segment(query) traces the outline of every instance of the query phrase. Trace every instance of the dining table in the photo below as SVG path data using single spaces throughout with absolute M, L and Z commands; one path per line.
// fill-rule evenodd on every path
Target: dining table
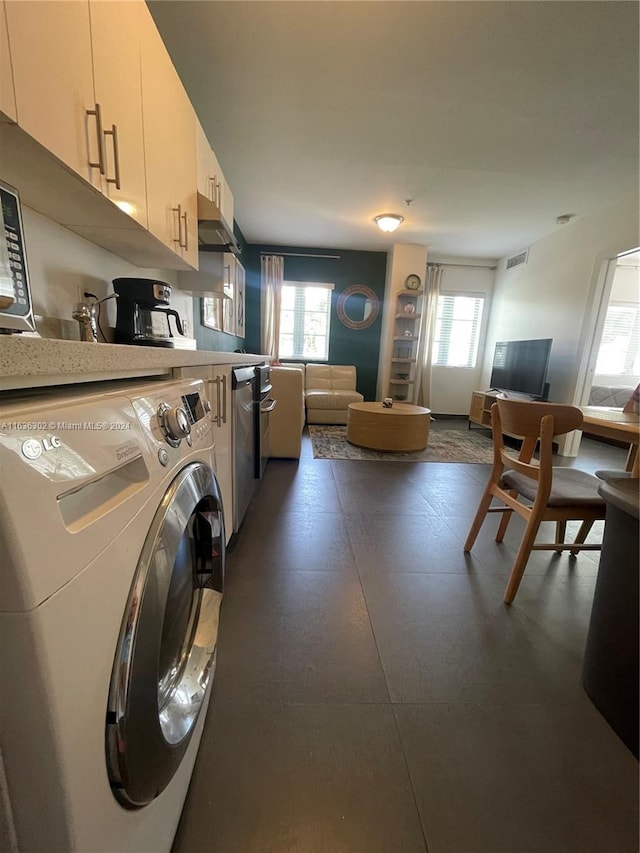
M 592 406 L 580 407 L 583 414 L 583 422 L 582 431 L 587 434 L 621 442 L 628 445 L 628 451 L 625 469 L 634 477 L 639 477 L 640 471 L 638 448 L 640 441 L 640 415 L 636 413 L 625 413 L 620 409 Z

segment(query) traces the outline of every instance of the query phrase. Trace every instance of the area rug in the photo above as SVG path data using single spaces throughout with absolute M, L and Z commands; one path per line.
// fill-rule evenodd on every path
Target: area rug
M 309 425 L 314 457 L 323 459 L 422 462 L 492 463 L 493 457 L 491 440 L 486 434 L 472 431 L 442 430 L 430 430 L 427 449 L 416 452 L 384 452 L 366 449 L 352 445 L 346 439 L 346 426 Z

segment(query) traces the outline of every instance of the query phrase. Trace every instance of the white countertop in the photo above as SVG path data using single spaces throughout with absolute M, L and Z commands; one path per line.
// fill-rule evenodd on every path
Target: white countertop
M 63 384 L 170 374 L 172 368 L 221 364 L 248 364 L 269 361 L 269 356 L 255 354 L 176 349 L 163 347 L 133 346 L 48 339 L 12 335 L 0 337 L 0 391 Z

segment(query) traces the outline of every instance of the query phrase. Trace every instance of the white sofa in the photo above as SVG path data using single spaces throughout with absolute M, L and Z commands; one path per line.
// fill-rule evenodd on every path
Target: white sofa
M 270 458 L 299 458 L 301 453 L 302 437 L 305 422 L 312 424 L 346 424 L 348 403 L 364 401 L 363 395 L 355 390 L 356 378 L 356 368 L 352 366 L 323 365 L 296 363 L 287 363 L 279 366 L 271 365 L 272 397 L 278 402 L 270 417 Z
M 301 453 L 301 437 L 305 422 L 305 364 L 288 364 L 281 366 L 272 366 L 270 372 L 272 391 L 271 395 L 277 402 L 276 407 L 270 415 L 270 445 L 269 456 L 275 458 L 299 458 Z
M 306 419 L 308 424 L 347 424 L 347 408 L 350 403 L 361 402 L 365 399 L 362 394 L 356 391 L 356 368 L 352 365 L 327 365 L 309 364 L 306 368 L 305 391 Z
M 622 409 L 629 400 L 635 387 L 592 385 L 588 403 L 589 406 L 594 406 L 618 408 Z

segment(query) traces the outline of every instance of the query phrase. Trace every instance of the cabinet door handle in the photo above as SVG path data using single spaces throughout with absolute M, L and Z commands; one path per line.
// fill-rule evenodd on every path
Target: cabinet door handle
M 221 376 L 223 397 L 222 410 L 222 423 L 227 424 L 227 378 L 225 374 Z
M 213 418 L 217 427 L 221 427 L 221 401 L 220 382 L 220 378 L 221 377 L 217 376 L 209 381 L 210 385 L 216 385 L 216 412 Z
M 178 225 L 178 236 L 176 240 L 174 237 L 174 242 L 181 248 L 187 250 L 188 248 L 187 223 L 188 212 L 182 213 L 182 208 L 181 204 L 178 204 L 177 208 L 172 208 L 173 212 L 177 213 Z M 182 227 L 184 221 L 185 234 L 183 240 L 183 234 Z
M 216 185 L 216 197 L 217 201 L 216 202 L 218 207 L 221 208 L 221 182 L 217 182 Z
M 210 200 L 215 203 L 216 191 L 216 186 L 215 177 L 209 177 Z
M 221 388 L 222 381 L 222 377 L 217 376 L 215 382 L 216 380 L 217 402 L 217 415 L 216 422 L 218 427 L 220 428 L 223 422 L 222 409 L 223 402 Z
M 103 134 L 102 125 L 101 108 L 99 104 L 95 102 L 95 109 L 86 111 L 86 116 L 95 116 L 96 120 L 96 124 L 98 151 L 98 163 L 89 161 L 89 166 L 92 168 L 98 168 L 101 174 L 105 176 L 105 162 L 103 144 Z
M 181 206 L 182 205 L 178 204 L 177 208 L 171 208 L 172 212 L 177 213 L 178 231 L 178 237 L 173 239 L 173 242 L 182 248 L 182 211 Z
M 188 211 L 185 212 L 182 216 L 184 220 L 184 242 L 182 245 L 185 251 L 188 251 Z
M 111 130 L 104 131 L 104 136 L 112 136 L 114 163 L 114 177 L 106 180 L 107 184 L 115 184 L 116 189 L 121 190 L 120 174 L 119 151 L 117 129 L 117 127 L 114 123 Z

